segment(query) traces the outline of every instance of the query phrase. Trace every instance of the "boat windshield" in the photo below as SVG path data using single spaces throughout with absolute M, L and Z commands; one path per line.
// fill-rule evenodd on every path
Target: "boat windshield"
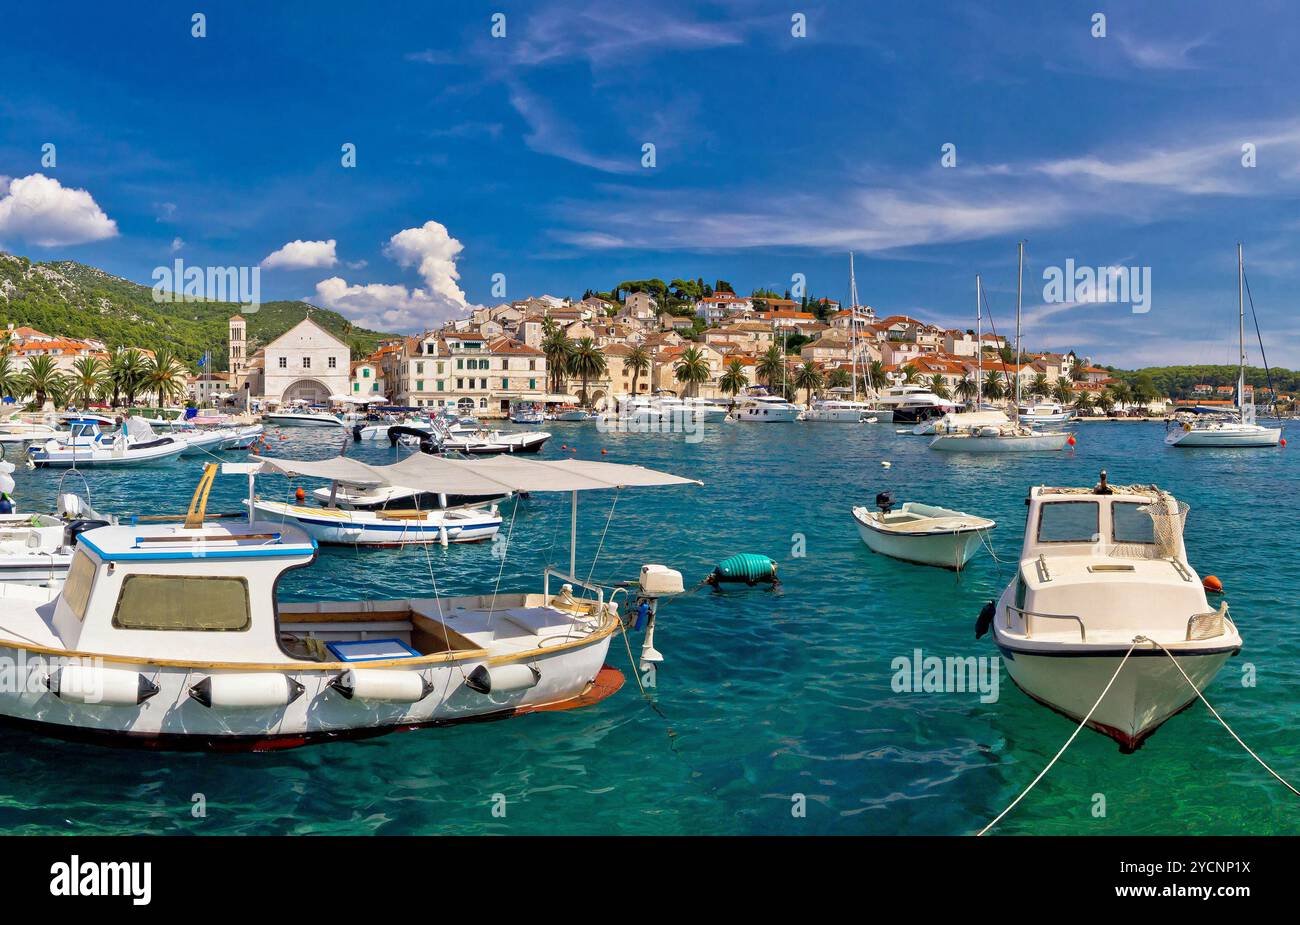
M 1144 544 L 1155 545 L 1154 524 L 1146 510 L 1147 502 L 1121 502 L 1117 501 L 1112 503 L 1112 540 L 1117 543 Z
M 1091 543 L 1097 540 L 1099 533 L 1099 504 L 1095 501 L 1059 501 L 1041 505 L 1036 539 L 1041 543 Z

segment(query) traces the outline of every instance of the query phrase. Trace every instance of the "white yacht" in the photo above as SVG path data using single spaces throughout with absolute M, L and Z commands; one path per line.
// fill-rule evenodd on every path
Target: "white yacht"
M 345 423 L 342 418 L 319 409 L 315 409 L 302 403 L 293 403 L 274 412 L 269 412 L 264 415 L 265 423 L 285 427 L 344 427 Z
M 959 406 L 950 400 L 939 397 L 927 386 L 916 384 L 904 384 L 890 387 L 878 398 L 877 405 L 879 409 L 889 412 L 888 420 L 897 423 L 906 423 L 915 424 L 924 421 L 938 418 L 949 412 L 959 410 Z
M 1201 689 L 1207 687 L 1228 658 L 1238 652 L 1243 642 L 1224 602 L 1212 608 L 1198 574 L 1188 564 L 1181 531 L 1188 507 L 1154 486 L 1109 486 L 1104 473 L 1094 489 L 1035 487 L 1030 490 L 1025 536 L 1017 572 L 996 604 L 988 604 L 977 625 L 977 637 L 991 627 L 1011 678 L 1027 695 L 1080 723 L 1097 704 L 1087 725 L 1119 742 L 1123 751 L 1133 751 L 1163 723 L 1198 697 L 1178 667 Z M 1113 686 L 1098 703 L 1113 676 Z
M 814 401 L 810 407 L 804 414 L 802 420 L 811 422 L 834 423 L 867 423 L 879 420 L 877 410 L 870 402 L 840 399 L 822 399 Z
M 73 420 L 69 431 L 40 444 L 33 444 L 28 447 L 28 456 L 33 466 L 40 468 L 147 464 L 179 456 L 189 446 L 183 438 L 167 436 L 159 437 L 143 420 L 128 418 L 121 430 L 106 434 L 97 420 Z
M 778 396 L 763 394 L 752 394 L 741 399 L 738 403 L 734 413 L 736 420 L 744 422 L 769 423 L 786 423 L 796 421 L 802 412 L 800 408 Z
M 1180 427 L 1167 433 L 1165 443 L 1170 446 L 1182 448 L 1216 447 L 1227 448 L 1262 447 L 1278 446 L 1281 441 L 1281 427 L 1267 427 L 1256 423 L 1254 403 L 1247 405 L 1245 398 L 1245 379 L 1246 357 L 1244 343 L 1244 262 L 1242 245 L 1238 243 L 1239 333 L 1239 374 L 1236 392 L 1237 406 L 1232 415 L 1206 415 L 1193 420 L 1179 420 Z

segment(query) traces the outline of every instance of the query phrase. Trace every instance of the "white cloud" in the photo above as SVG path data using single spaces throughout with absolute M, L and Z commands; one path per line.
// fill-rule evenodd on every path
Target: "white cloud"
M 170 246 L 171 252 L 176 252 L 182 249 L 185 243 L 180 237 L 175 237 Z
M 1199 66 L 1190 58 L 1192 52 L 1208 43 L 1208 39 L 1204 37 L 1188 40 L 1144 41 L 1122 32 L 1118 37 L 1119 44 L 1125 55 L 1136 67 L 1147 70 L 1183 70 L 1194 69 Z
M 464 316 L 470 307 L 460 286 L 456 260 L 463 249 L 462 243 L 450 236 L 444 225 L 430 220 L 422 226 L 401 231 L 391 237 L 384 252 L 404 268 L 415 267 L 425 283 L 424 287 L 409 288 L 399 284 L 351 284 L 337 275 L 316 284 L 316 301 L 323 306 L 342 313 L 361 326 L 382 331 L 408 332 L 426 330 L 450 319 Z
M 90 242 L 115 237 L 118 233 L 116 223 L 107 216 L 86 190 L 63 187 L 58 180 L 38 173 L 8 181 L 7 190 L 0 186 L 0 234 L 7 234 L 43 247 L 51 247 Z
M 310 241 L 296 240 L 289 242 L 263 259 L 260 267 L 268 269 L 297 269 L 333 267 L 337 263 L 335 238 L 327 241 Z

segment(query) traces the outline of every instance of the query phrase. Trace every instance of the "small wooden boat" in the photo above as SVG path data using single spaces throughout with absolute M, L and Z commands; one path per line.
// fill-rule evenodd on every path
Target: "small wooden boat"
M 877 511 L 863 506 L 854 507 L 852 513 L 863 541 L 873 552 L 917 564 L 960 570 L 980 546 L 982 532 L 994 529 L 997 524 L 992 520 L 937 506 L 908 501 L 895 511 L 893 493 L 883 492 L 877 496 Z
M 61 737 L 158 748 L 262 751 L 439 725 L 591 705 L 618 691 L 623 675 L 604 664 L 612 638 L 625 627 L 611 588 L 576 578 L 577 492 L 590 490 L 699 483 L 639 467 L 568 459 L 549 463 L 521 459 L 453 460 L 417 454 L 402 461 L 400 474 L 341 457 L 309 464 L 277 460 L 222 465 L 227 473 L 247 475 L 251 503 L 258 471 L 295 472 L 310 464 L 316 477 L 355 481 L 371 477 L 434 480 L 474 494 L 492 491 L 571 492 L 573 511 L 568 570 L 546 569 L 539 592 L 486 589 L 474 595 L 430 598 L 289 603 L 277 600 L 277 582 L 287 572 L 313 564 L 317 544 L 294 524 L 238 515 L 206 515 L 204 507 L 219 465 L 209 463 L 187 514 L 103 527 L 83 533 L 61 592 L 21 585 L 0 585 L 5 617 L 0 632 L 0 657 L 12 664 L 42 664 L 38 685 L 0 689 L 0 719 L 20 728 Z M 656 600 L 683 591 L 680 573 L 648 564 L 631 592 L 619 586 L 632 614 L 645 602 L 650 613 L 641 662 L 661 660 L 652 636 Z
M 1162 724 L 1198 697 L 1178 667 L 1202 690 L 1243 643 L 1225 603 L 1210 607 L 1201 579 L 1187 562 L 1182 533 L 1187 506 L 1154 486 L 1110 486 L 1104 471 L 1096 488 L 1031 488 L 1025 536 L 1016 576 L 977 624 L 977 636 L 991 626 L 1008 674 L 1032 698 L 1080 723 L 1094 709 L 1087 725 L 1119 742 L 1122 751 L 1133 751 Z M 1114 684 L 1097 703 L 1113 676 Z

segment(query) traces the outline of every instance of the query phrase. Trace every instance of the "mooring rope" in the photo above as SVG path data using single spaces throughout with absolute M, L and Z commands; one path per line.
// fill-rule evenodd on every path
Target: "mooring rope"
M 1294 794 L 1300 797 L 1300 791 L 1275 771 L 1252 750 L 1244 742 L 1226 722 L 1205 697 L 1199 688 L 1193 683 L 1172 653 L 1157 641 L 1142 636 L 1136 639 L 1150 642 L 1159 648 L 1169 657 L 1177 669 L 1211 713 L 1247 753 L 1275 778 Z
M 1018 804 L 1043 778 L 1068 748 L 1083 729 L 1108 692 L 1134 650 L 1143 638 L 1139 636 L 1135 638 L 1119 665 L 1095 702 L 1078 726 L 1056 754 L 1028 786 L 995 818 L 978 833 L 977 837 L 982 836 L 990 830 Z

